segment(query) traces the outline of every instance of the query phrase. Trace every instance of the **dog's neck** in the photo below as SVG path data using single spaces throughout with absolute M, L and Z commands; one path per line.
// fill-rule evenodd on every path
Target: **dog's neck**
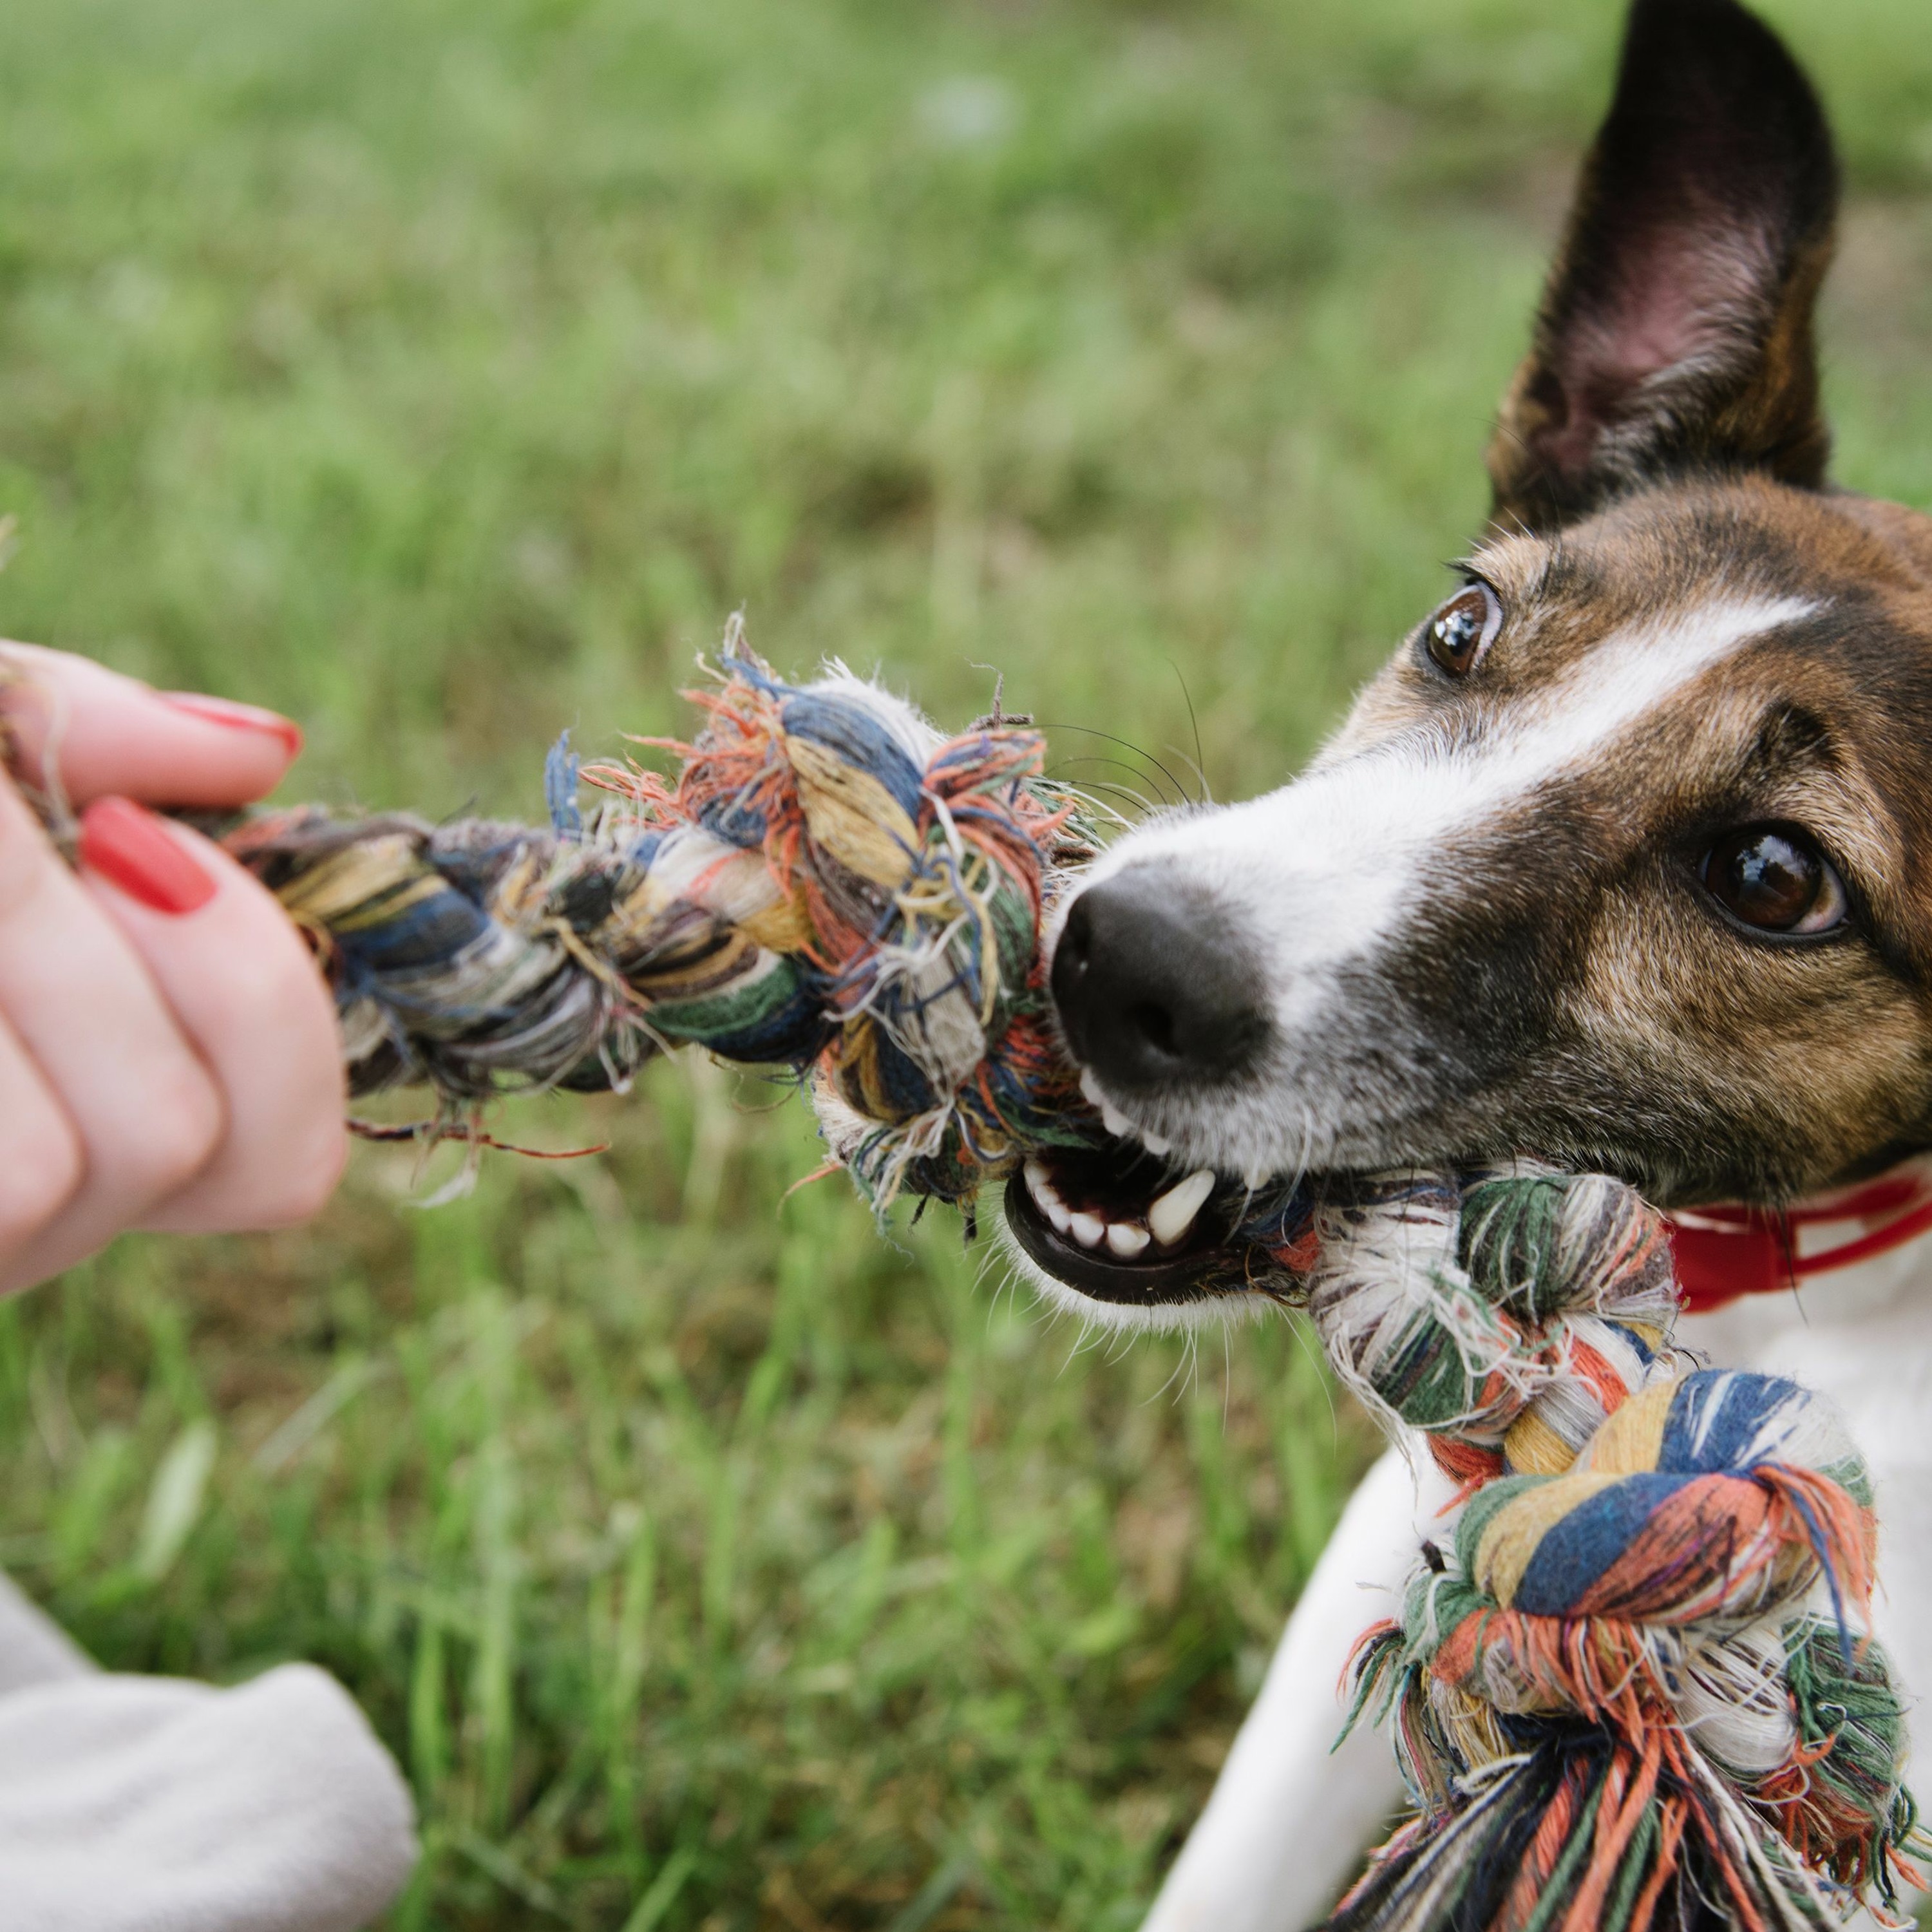
M 1725 1206 L 1680 1212 L 1671 1217 L 1674 1250 L 1687 1312 L 1704 1313 L 1746 1295 L 1792 1291 L 1809 1280 L 1844 1274 L 1932 1237 L 1932 1158 L 1918 1155 L 1870 1181 L 1820 1195 L 1779 1210 Z

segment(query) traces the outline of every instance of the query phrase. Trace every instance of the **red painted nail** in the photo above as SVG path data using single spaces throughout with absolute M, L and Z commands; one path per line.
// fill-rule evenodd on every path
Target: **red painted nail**
M 158 694 L 168 704 L 203 721 L 235 728 L 265 733 L 280 739 L 292 757 L 300 752 L 304 742 L 302 730 L 294 722 L 270 710 L 200 693 L 166 692 Z
M 79 852 L 82 864 L 144 905 L 166 914 L 183 915 L 204 906 L 216 894 L 216 884 L 180 842 L 146 808 L 128 799 L 109 796 L 92 802 L 81 814 Z

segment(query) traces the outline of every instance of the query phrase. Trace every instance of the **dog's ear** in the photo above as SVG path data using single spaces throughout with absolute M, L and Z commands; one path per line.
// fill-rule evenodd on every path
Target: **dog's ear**
M 1838 175 L 1829 132 L 1813 89 L 1775 35 L 1732 0 L 1634 0 L 1612 106 L 1588 160 L 1537 321 L 1532 346 L 1507 393 L 1487 458 L 1498 525 L 1550 530 L 1636 484 L 1684 472 L 1757 470 L 1804 487 L 1821 482 L 1829 446 L 1819 404 L 1812 312 L 1832 245 Z

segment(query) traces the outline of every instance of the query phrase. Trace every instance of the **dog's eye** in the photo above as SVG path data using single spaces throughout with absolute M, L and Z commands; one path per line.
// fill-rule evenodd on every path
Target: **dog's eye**
M 1727 832 L 1712 846 L 1700 869 L 1703 883 L 1714 898 L 1739 922 L 1755 929 L 1782 934 L 1815 934 L 1829 931 L 1843 922 L 1847 911 L 1846 894 L 1840 876 L 1806 833 L 1795 827 L 1763 824 Z
M 1486 584 L 1472 583 L 1445 604 L 1428 621 L 1424 633 L 1424 644 L 1432 660 L 1445 674 L 1460 679 L 1474 668 L 1499 628 L 1502 615 L 1499 599 Z

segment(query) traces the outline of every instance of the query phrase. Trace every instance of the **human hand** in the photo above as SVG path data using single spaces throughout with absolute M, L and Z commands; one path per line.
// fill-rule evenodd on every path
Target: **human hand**
M 344 1081 L 332 1002 L 302 940 L 268 892 L 206 838 L 145 809 L 148 806 L 228 808 L 248 803 L 272 790 L 300 748 L 297 728 L 272 713 L 188 694 L 164 694 L 67 653 L 0 641 L 0 702 L 26 782 L 58 790 L 79 815 L 79 874 L 65 863 L 16 785 L 0 773 L 0 1293 L 28 1286 L 76 1262 L 129 1227 L 202 1232 L 273 1227 L 306 1219 L 328 1198 L 345 1159 Z

